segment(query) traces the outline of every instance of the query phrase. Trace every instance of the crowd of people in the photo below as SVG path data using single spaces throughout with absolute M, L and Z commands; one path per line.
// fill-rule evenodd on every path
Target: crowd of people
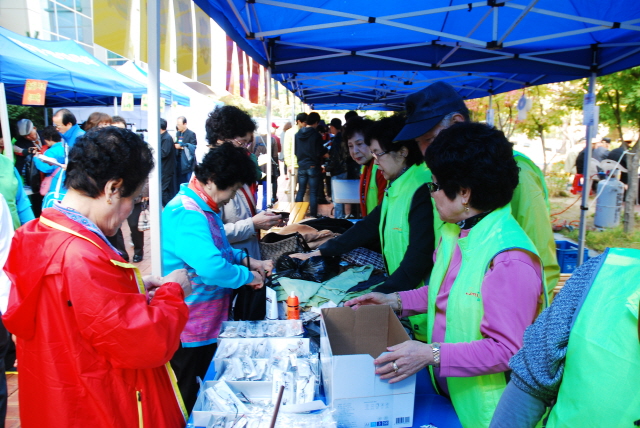
M 3 326 L 17 338 L 21 426 L 123 426 L 183 427 L 198 395 L 198 377 L 203 378 L 214 355 L 221 324 L 230 317 L 243 318 L 234 301 L 261 300 L 274 264 L 260 255 L 260 232 L 283 225 L 283 217 L 266 209 L 277 202 L 277 179 L 282 170 L 290 198 L 300 202 L 309 197 L 309 218 L 318 217 L 318 208 L 331 194 L 331 179 L 358 179 L 359 205 L 334 204 L 334 217 L 362 216 L 354 226 L 310 252 L 291 255 L 297 258 L 336 257 L 358 247 L 377 248 L 382 255 L 387 277 L 375 290 L 345 302 L 345 306 L 388 305 L 410 325 L 414 339 L 397 345 L 375 360 L 377 375 L 393 384 L 427 368 L 437 392 L 450 400 L 463 427 L 536 426 L 546 416 L 552 426 L 583 426 L 585 421 L 599 421 L 594 426 L 630 426 L 640 418 L 640 397 L 635 389 L 640 381 L 639 304 L 640 250 L 612 249 L 581 267 L 548 307 L 560 274 L 550 222 L 549 198 L 542 172 L 528 157 L 516 151 L 500 130 L 471 121 L 464 101 L 450 85 L 439 81 L 407 97 L 405 113 L 373 121 L 352 112 L 324 123 L 319 113 L 299 113 L 278 138 L 275 122 L 269 135 L 258 135 L 255 122 L 246 111 L 234 106 L 215 107 L 206 120 L 207 154 L 198 162 L 195 155 L 197 141 L 184 116 L 177 119 L 175 140 L 167 130 L 167 120 L 160 120 L 160 166 L 154 164 L 151 148 L 119 118 L 96 112 L 81 127 L 69 109 L 54 113 L 52 126 L 38 131 L 27 118 L 16 123 L 19 136 L 14 145 L 15 163 L 0 155 L 1 263 L 6 262 L 0 296 Z M 120 226 L 128 220 L 134 245 L 133 263 L 142 260 L 143 233 L 137 230 L 138 219 L 148 198 L 148 174 L 159 166 L 162 192 L 162 277 L 144 276 L 129 262 Z M 0 358 L 10 341 L 7 331 L 0 332 Z M 275 185 L 268 200 L 266 173 Z M 618 410 L 620 399 L 631 404 Z

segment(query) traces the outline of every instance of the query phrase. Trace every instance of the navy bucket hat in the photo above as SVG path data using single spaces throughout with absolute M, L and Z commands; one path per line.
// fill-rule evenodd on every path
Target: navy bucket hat
M 453 112 L 457 112 L 462 113 L 468 110 L 462 98 L 454 88 L 450 84 L 443 82 L 437 82 L 421 90 L 406 97 L 405 102 L 405 108 L 407 112 L 407 117 L 406 124 L 393 141 L 401 141 L 414 139 L 426 133 L 436 126 L 447 115 Z

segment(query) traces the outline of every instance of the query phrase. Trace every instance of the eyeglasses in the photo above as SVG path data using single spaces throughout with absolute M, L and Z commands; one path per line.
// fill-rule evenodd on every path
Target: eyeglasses
M 379 153 L 371 152 L 373 157 L 376 159 L 378 159 L 383 156 L 391 152 L 389 151 L 384 151 Z
M 432 182 L 427 182 L 426 184 L 428 188 L 430 193 L 432 193 L 437 192 L 437 191 L 442 189 L 441 187 L 438 183 Z

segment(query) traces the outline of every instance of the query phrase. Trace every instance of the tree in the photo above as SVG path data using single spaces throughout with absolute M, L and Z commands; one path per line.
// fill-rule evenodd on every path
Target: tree
M 636 133 L 640 132 L 640 67 L 636 67 L 598 78 L 597 101 L 600 108 L 600 122 L 608 124 L 617 130 L 622 139 L 623 128 L 632 128 Z M 640 153 L 640 143 L 636 142 L 631 155 L 627 155 L 627 162 L 629 182 L 627 192 L 623 221 L 623 226 L 625 233 L 632 233 L 634 229 L 634 210 L 635 202 L 638 192 L 638 168 Z
M 562 125 L 562 118 L 569 113 L 569 109 L 560 103 L 562 92 L 562 88 L 551 85 L 541 85 L 533 88 L 529 92 L 529 96 L 533 95 L 533 104 L 531 109 L 528 113 L 526 119 L 518 122 L 515 129 L 526 134 L 529 139 L 539 138 L 542 144 L 544 164 L 543 170 L 546 174 L 547 162 L 547 152 L 545 140 L 545 134 L 549 132 L 553 127 Z

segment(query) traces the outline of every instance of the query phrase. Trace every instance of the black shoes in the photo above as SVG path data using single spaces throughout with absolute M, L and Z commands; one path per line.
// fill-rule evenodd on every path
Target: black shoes
M 133 260 L 134 263 L 138 263 L 142 261 L 143 260 L 143 256 L 138 255 L 134 255 L 132 260 Z

